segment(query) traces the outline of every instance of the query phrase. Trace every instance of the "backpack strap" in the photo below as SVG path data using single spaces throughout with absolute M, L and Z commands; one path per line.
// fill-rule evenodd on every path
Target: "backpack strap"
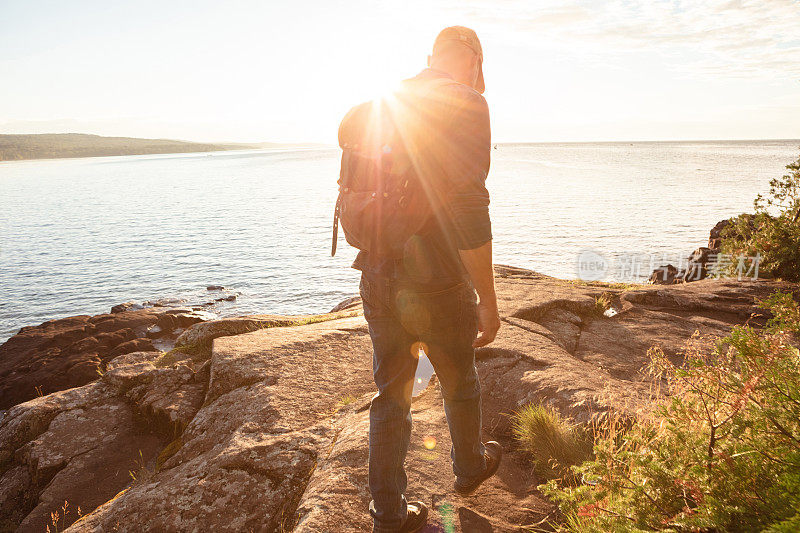
M 331 251 L 331 257 L 334 257 L 337 250 L 338 238 L 339 219 L 341 199 L 341 192 L 337 197 L 334 213 L 333 226 L 332 236 Z

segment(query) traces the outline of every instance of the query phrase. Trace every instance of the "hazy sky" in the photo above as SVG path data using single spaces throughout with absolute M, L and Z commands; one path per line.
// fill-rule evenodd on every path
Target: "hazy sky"
M 75 132 L 216 141 L 297 141 L 334 142 L 339 120 L 350 106 L 373 96 L 422 69 L 437 31 L 446 25 L 461 24 L 473 27 L 482 39 L 485 55 L 486 97 L 490 105 L 495 141 L 718 139 L 800 138 L 800 0 L 669 1 L 621 0 L 611 2 L 480 0 L 444 1 L 418 0 L 385 2 L 293 1 L 80 1 L 0 0 L 0 133 Z

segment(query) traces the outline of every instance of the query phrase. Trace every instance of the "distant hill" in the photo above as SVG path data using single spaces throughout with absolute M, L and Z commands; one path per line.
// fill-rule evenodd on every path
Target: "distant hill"
M 302 145 L 286 145 L 269 143 L 255 144 L 236 144 L 232 143 L 218 144 L 161 139 L 147 139 L 123 137 L 106 137 L 88 134 L 68 133 L 64 134 L 0 134 L 0 161 L 31 159 L 85 157 L 199 152 L 267 148 L 275 148 Z

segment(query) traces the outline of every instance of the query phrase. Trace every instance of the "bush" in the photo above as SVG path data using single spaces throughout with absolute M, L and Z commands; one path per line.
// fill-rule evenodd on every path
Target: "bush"
M 659 349 L 652 349 L 650 369 L 669 394 L 659 398 L 653 413 L 641 416 L 626 430 L 612 421 L 595 441 L 594 458 L 573 470 L 585 484 L 570 488 L 552 481 L 543 487 L 546 493 L 560 504 L 565 520 L 556 527 L 563 531 L 772 531 L 797 531 L 800 526 L 800 351 L 797 346 L 800 335 L 800 311 L 791 294 L 777 293 L 759 304 L 774 314 L 764 331 L 737 325 L 726 339 L 712 341 L 695 337 L 682 366 L 673 365 Z
M 779 179 L 771 180 L 768 197 L 758 196 L 754 202 L 755 215 L 741 215 L 731 220 L 732 224 L 723 231 L 721 256 L 731 258 L 760 256 L 759 273 L 792 281 L 800 281 L 800 157 L 786 167 L 791 172 Z M 727 273 L 731 275 L 737 266 L 735 259 L 727 269 Z
M 522 450 L 533 460 L 535 473 L 544 478 L 562 477 L 570 474 L 570 467 L 581 463 L 588 458 L 591 451 L 591 441 L 579 426 L 572 425 L 551 407 L 539 404 L 528 404 L 514 413 L 512 417 L 513 422 L 512 431 Z

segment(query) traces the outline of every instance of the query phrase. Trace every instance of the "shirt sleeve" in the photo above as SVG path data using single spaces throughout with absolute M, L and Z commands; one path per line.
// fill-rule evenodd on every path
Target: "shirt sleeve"
M 459 98 L 454 108 L 446 137 L 446 157 L 445 170 L 448 176 L 448 190 L 446 196 L 446 203 L 455 233 L 454 238 L 457 248 L 464 250 L 478 248 L 492 239 L 489 205 L 490 199 L 485 183 L 490 165 L 491 144 L 490 123 L 488 106 L 483 96 L 471 90 L 465 97 Z

